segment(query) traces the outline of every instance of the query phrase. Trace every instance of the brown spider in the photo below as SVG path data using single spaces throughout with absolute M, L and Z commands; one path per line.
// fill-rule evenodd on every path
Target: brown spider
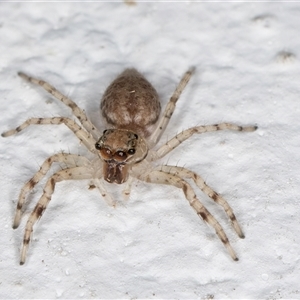
M 39 85 L 71 109 L 78 122 L 66 117 L 36 118 L 29 119 L 15 129 L 4 132 L 1 136 L 6 137 L 18 133 L 30 125 L 35 124 L 65 124 L 94 155 L 94 159 L 90 160 L 82 156 L 73 154 L 59 153 L 47 158 L 38 171 L 24 186 L 21 190 L 13 224 L 13 229 L 19 226 L 22 214 L 22 209 L 28 194 L 34 187 L 46 174 L 54 162 L 65 163 L 67 167 L 50 176 L 44 188 L 42 195 L 28 219 L 25 230 L 21 255 L 20 264 L 24 264 L 34 226 L 37 220 L 41 217 L 50 201 L 56 185 L 59 181 L 74 179 L 90 179 L 110 205 L 114 205 L 113 199 L 105 189 L 103 179 L 110 183 L 120 184 L 127 182 L 123 195 L 129 197 L 131 181 L 135 178 L 145 182 L 171 185 L 182 189 L 188 202 L 202 219 L 215 229 L 216 233 L 234 260 L 238 259 L 223 229 L 219 223 L 197 198 L 193 188 L 186 180 L 191 179 L 207 195 L 214 201 L 223 207 L 239 237 L 243 239 L 244 235 L 232 210 L 227 201 L 206 184 L 204 180 L 197 174 L 183 167 L 164 165 L 155 166 L 154 162 L 163 157 L 194 134 L 228 129 L 238 131 L 250 132 L 256 130 L 256 126 L 243 127 L 233 124 L 226 123 L 204 126 L 196 126 L 183 131 L 158 148 L 154 149 L 166 128 L 173 113 L 178 99 L 191 77 L 194 69 L 187 71 L 179 83 L 168 103 L 161 117 L 159 118 L 161 108 L 157 93 L 151 84 L 136 69 L 125 69 L 110 85 L 104 94 L 101 104 L 102 114 L 110 127 L 102 133 L 93 125 L 84 112 L 71 100 L 46 82 L 29 76 L 20 72 L 19 76 L 32 83 Z

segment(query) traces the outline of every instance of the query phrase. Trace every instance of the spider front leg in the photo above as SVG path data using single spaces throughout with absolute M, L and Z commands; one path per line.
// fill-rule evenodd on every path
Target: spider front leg
M 106 189 L 104 185 L 104 181 L 102 176 L 101 174 L 101 178 L 97 177 L 93 179 L 93 182 L 100 192 L 102 196 L 108 205 L 114 207 L 116 206 L 116 202 L 110 194 Z
M 76 167 L 62 170 L 56 173 L 49 178 L 45 186 L 43 194 L 36 205 L 33 211 L 29 217 L 26 224 L 24 237 L 21 252 L 21 256 L 20 263 L 22 266 L 25 262 L 26 256 L 34 226 L 38 219 L 40 219 L 50 201 L 55 188 L 56 183 L 65 180 L 69 180 L 92 179 L 93 175 L 89 167 Z
M 227 215 L 231 221 L 232 224 L 235 230 L 240 238 L 244 238 L 245 237 L 234 214 L 232 209 L 226 200 L 206 184 L 202 177 L 195 173 L 187 169 L 182 167 L 178 167 L 174 166 L 164 165 L 165 166 L 160 166 L 159 169 L 160 170 L 169 174 L 175 175 L 179 177 L 182 177 L 192 179 L 199 188 L 208 196 L 214 201 L 221 206 L 222 206 Z
M 197 198 L 191 186 L 184 180 L 180 177 L 160 170 L 154 170 L 147 174 L 139 175 L 138 179 L 151 183 L 166 184 L 174 186 L 182 189 L 184 193 L 186 198 L 199 216 L 206 222 L 215 229 L 216 233 L 228 251 L 233 260 L 237 261 L 238 259 L 222 227 L 219 223 L 203 205 Z
M 41 166 L 39 170 L 22 188 L 19 197 L 18 201 L 14 220 L 13 225 L 14 230 L 19 226 L 21 219 L 22 213 L 22 209 L 26 201 L 27 196 L 30 191 L 35 187 L 46 174 L 50 169 L 52 164 L 56 162 L 60 163 L 64 163 L 68 168 L 71 168 L 79 166 L 85 166 L 87 167 L 91 165 L 88 159 L 84 157 L 77 155 L 71 154 L 59 153 L 47 158 Z
M 65 124 L 77 137 L 87 148 L 87 149 L 93 153 L 97 154 L 95 147 L 96 139 L 95 141 L 91 134 L 82 129 L 78 124 L 71 119 L 64 117 L 53 117 L 51 118 L 31 118 L 27 120 L 22 124 L 14 129 L 1 133 L 2 137 L 7 137 L 16 134 L 31 125 L 56 125 Z
M 85 129 L 92 134 L 95 139 L 98 139 L 101 134 L 99 131 L 92 123 L 88 118 L 85 113 L 76 103 L 60 92 L 54 87 L 48 83 L 42 80 L 37 79 L 27 75 L 25 73 L 19 72 L 18 75 L 22 78 L 32 83 L 39 85 L 56 98 L 67 106 L 70 107 L 73 113 L 77 118 Z
M 128 201 L 129 197 L 130 197 L 132 182 L 133 182 L 133 178 L 131 177 L 129 177 L 125 184 L 125 186 L 122 192 L 123 199 L 126 201 Z

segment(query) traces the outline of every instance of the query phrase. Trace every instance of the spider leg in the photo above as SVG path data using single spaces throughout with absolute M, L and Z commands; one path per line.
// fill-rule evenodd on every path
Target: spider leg
M 31 125 L 50 125 L 48 124 L 56 125 L 65 124 L 77 137 L 87 148 L 90 151 L 95 154 L 97 154 L 95 147 L 96 140 L 92 137 L 92 135 L 80 127 L 76 122 L 71 119 L 64 117 L 54 117 L 50 118 L 31 118 L 27 120 L 22 124 L 14 129 L 4 132 L 1 135 L 4 137 L 10 136 L 19 132 Z
M 82 156 L 72 154 L 60 153 L 47 158 L 41 166 L 38 172 L 36 172 L 34 176 L 22 187 L 17 204 L 15 216 L 13 224 L 13 228 L 15 229 L 19 226 L 21 219 L 22 213 L 22 209 L 26 201 L 27 196 L 30 191 L 35 187 L 46 174 L 49 170 L 54 162 L 65 163 L 68 168 L 71 168 L 79 166 L 84 166 L 86 167 L 91 166 L 89 160 Z
M 158 122 L 154 131 L 151 135 L 149 139 L 149 144 L 150 148 L 155 145 L 156 145 L 166 128 L 175 109 L 176 103 L 180 96 L 190 79 L 195 69 L 196 68 L 192 68 L 186 72 L 177 86 L 166 107 L 164 111 L 162 116 Z
M 128 201 L 128 200 L 130 196 L 131 188 L 133 180 L 133 176 L 132 178 L 131 175 L 125 183 L 125 186 L 122 192 L 123 199 L 126 201 Z
M 163 157 L 178 146 L 183 142 L 189 138 L 194 134 L 198 134 L 222 130 L 229 130 L 245 132 L 252 132 L 256 130 L 258 126 L 244 126 L 246 127 L 235 125 L 236 124 L 225 123 L 221 123 L 219 124 L 193 127 L 185 130 L 175 136 L 157 150 L 155 152 L 157 153 L 153 155 L 152 161 Z
M 34 226 L 36 222 L 40 219 L 50 201 L 55 188 L 56 183 L 65 180 L 78 179 L 76 180 L 83 179 L 91 179 L 92 177 L 91 170 L 86 167 L 75 167 L 73 168 L 65 169 L 58 172 L 51 176 L 48 180 L 45 186 L 43 194 L 39 200 L 31 214 L 28 219 L 26 224 L 24 237 L 21 252 L 21 256 L 20 263 L 21 265 L 25 263 L 26 256 Z
M 244 238 L 245 237 L 234 214 L 232 209 L 226 200 L 206 184 L 202 177 L 195 173 L 187 169 L 182 167 L 178 167 L 174 166 L 164 165 L 165 166 L 160 166 L 159 169 L 166 173 L 181 177 L 192 179 L 199 188 L 208 196 L 214 201 L 221 206 L 222 206 L 227 215 L 231 221 L 232 225 L 240 238 Z
M 184 193 L 186 198 L 199 216 L 206 222 L 215 229 L 216 233 L 228 251 L 233 260 L 237 261 L 238 259 L 222 227 L 219 223 L 203 205 L 197 198 L 191 186 L 184 180 L 178 176 L 165 172 L 161 170 L 150 171 L 148 174 L 139 175 L 138 179 L 148 182 L 153 183 L 173 185 L 174 186 L 182 189 Z
M 93 135 L 94 139 L 98 139 L 101 135 L 99 131 L 92 123 L 88 118 L 85 113 L 77 104 L 57 90 L 57 89 L 48 83 L 42 80 L 37 79 L 33 77 L 27 75 L 22 72 L 19 72 L 18 75 L 22 78 L 32 83 L 39 85 L 56 98 L 67 106 L 70 107 L 73 113 L 81 123 L 84 128 Z
M 94 178 L 93 181 L 96 187 L 97 187 L 101 194 L 104 199 L 108 205 L 115 207 L 116 206 L 116 202 L 112 197 L 109 192 L 108 193 L 104 185 L 103 178 Z

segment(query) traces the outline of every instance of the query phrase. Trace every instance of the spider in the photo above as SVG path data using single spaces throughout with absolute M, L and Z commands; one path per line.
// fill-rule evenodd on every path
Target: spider
M 20 132 L 30 125 L 53 124 L 64 124 L 70 129 L 87 149 L 95 156 L 92 160 L 80 155 L 61 153 L 56 154 L 47 158 L 32 178 L 22 187 L 17 204 L 13 226 L 14 230 L 19 226 L 27 196 L 47 173 L 53 163 L 64 163 L 67 167 L 51 175 L 45 185 L 43 193 L 29 217 L 26 224 L 20 259 L 20 264 L 24 265 L 35 223 L 41 218 L 49 203 L 57 183 L 66 180 L 77 180 L 90 179 L 110 206 L 116 203 L 105 189 L 104 180 L 110 183 L 122 184 L 126 182 L 123 197 L 129 197 L 132 180 L 137 179 L 144 182 L 171 185 L 181 189 L 189 203 L 199 216 L 213 228 L 217 235 L 228 251 L 233 260 L 237 262 L 238 258 L 220 224 L 198 199 L 193 189 L 187 180 L 192 180 L 200 190 L 222 207 L 232 223 L 234 229 L 240 238 L 245 238 L 242 230 L 231 208 L 226 200 L 205 183 L 201 176 L 186 168 L 168 165 L 158 165 L 154 163 L 169 153 L 192 135 L 227 129 L 236 131 L 251 132 L 256 130 L 258 126 L 250 126 L 244 127 L 228 123 L 203 126 L 197 126 L 184 130 L 169 140 L 163 145 L 154 149 L 166 128 L 174 111 L 176 103 L 194 72 L 194 68 L 189 69 L 181 79 L 160 118 L 161 106 L 157 92 L 144 76 L 135 69 L 131 68 L 124 71 L 109 85 L 104 94 L 101 103 L 102 114 L 109 127 L 101 133 L 92 123 L 81 108 L 75 103 L 48 83 L 19 72 L 18 75 L 29 82 L 39 85 L 71 109 L 78 122 L 66 117 L 30 118 L 14 129 L 2 133 L 3 138 Z

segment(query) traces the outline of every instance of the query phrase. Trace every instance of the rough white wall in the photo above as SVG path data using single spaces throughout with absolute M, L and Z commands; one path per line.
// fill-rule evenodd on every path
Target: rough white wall
M 192 138 L 165 158 L 162 162 L 187 167 L 200 174 L 217 191 L 226 198 L 234 210 L 246 234 L 246 239 L 240 240 L 235 234 L 222 210 L 199 191 L 197 195 L 221 223 L 239 257 L 240 262 L 233 262 L 211 228 L 205 225 L 189 206 L 182 192 L 174 188 L 134 182 L 130 202 L 122 203 L 121 188 L 110 185 L 110 190 L 119 202 L 116 209 L 107 206 L 97 190 L 87 190 L 88 182 L 65 182 L 58 185 L 49 207 L 36 228 L 26 264 L 22 267 L 18 265 L 20 247 L 27 217 L 41 194 L 43 184 L 39 185 L 29 197 L 29 202 L 20 228 L 14 231 L 11 226 L 18 194 L 23 184 L 32 176 L 47 157 L 60 151 L 85 154 L 86 151 L 69 131 L 61 126 L 34 126 L 15 136 L 0 139 L 0 180 L 1 184 L 0 237 L 0 298 L 7 298 L 205 298 L 299 298 L 300 254 L 299 211 L 299 112 L 300 3 L 196 3 L 192 1 L 179 3 L 158 2 L 129 4 L 124 3 L 0 3 L 0 132 L 16 126 L 30 117 L 71 116 L 69 110 L 42 90 L 21 80 L 16 74 L 21 70 L 50 82 L 80 105 L 99 128 L 103 129 L 98 110 L 102 93 L 111 80 L 127 66 L 137 67 L 156 86 L 164 106 L 184 71 L 194 65 L 197 70 L 182 97 L 168 129 L 161 143 L 183 129 L 199 124 L 212 124 L 225 121 L 241 124 L 256 124 L 260 127 L 256 133 L 217 132 Z

